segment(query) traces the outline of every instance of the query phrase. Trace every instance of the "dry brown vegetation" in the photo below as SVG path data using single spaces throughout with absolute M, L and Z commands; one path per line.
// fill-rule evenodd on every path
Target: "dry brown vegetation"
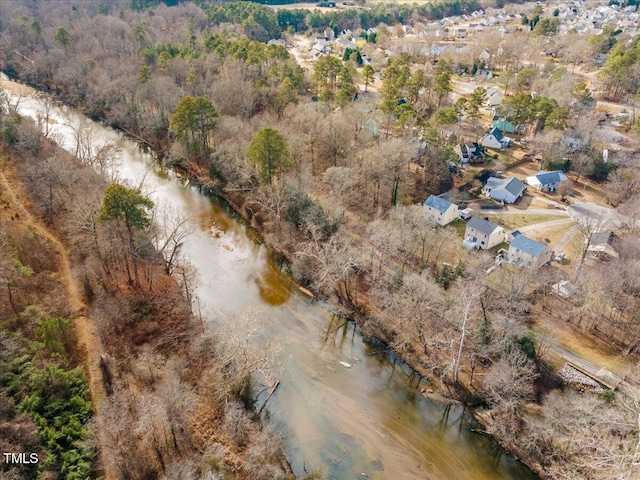
M 238 30 L 211 20 L 201 8 L 188 3 L 175 8 L 160 7 L 151 14 L 126 10 L 122 16 L 99 15 L 88 6 L 74 22 L 43 5 L 30 14 L 43 23 L 39 34 L 21 23 L 20 8 L 5 28 L 20 42 L 0 50 L 0 61 L 25 79 L 140 139 L 163 154 L 165 162 L 223 195 L 263 236 L 266 241 L 287 256 L 298 281 L 335 302 L 337 310 L 360 321 L 366 333 L 383 339 L 415 368 L 453 396 L 481 403 L 489 409 L 490 431 L 546 478 L 632 478 L 638 459 L 638 398 L 573 392 L 556 375 L 532 302 L 544 302 L 551 285 L 567 275 L 558 270 L 501 268 L 485 276 L 494 258 L 479 253 L 449 264 L 451 245 L 460 241 L 453 230 L 427 225 L 417 202 L 451 187 L 447 147 L 474 135 L 467 126 L 434 123 L 439 109 L 454 108 L 446 75 L 473 62 L 477 52 L 455 55 L 436 66 L 419 55 L 404 55 L 396 67 L 407 83 L 396 91 L 389 84 L 384 114 L 375 94 L 339 107 L 329 86 L 338 87 L 338 73 L 324 74 L 326 102 L 312 102 L 302 95 L 307 87 L 316 93 L 319 81 L 305 77 L 285 51 L 270 55 L 263 44 L 247 43 Z M 25 161 L 23 178 L 32 180 L 40 214 L 73 243 L 74 263 L 107 353 L 104 363 L 108 392 L 101 425 L 115 425 L 104 465 L 120 476 L 165 473 L 181 479 L 207 459 L 234 475 L 269 475 L 277 460 L 266 444 L 251 449 L 247 439 L 269 437 L 269 431 L 248 435 L 259 427 L 242 417 L 238 405 L 230 401 L 246 394 L 248 371 L 218 359 L 227 357 L 192 337 L 187 304 L 163 269 L 171 270 L 151 248 L 137 253 L 142 266 L 141 289 L 127 284 L 128 259 L 114 226 L 95 223 L 102 195 L 85 197 L 96 185 L 68 193 L 78 175 L 72 167 L 57 175 L 61 156 L 45 149 L 45 158 L 56 158 L 34 166 Z M 629 220 L 620 233 L 620 258 L 607 262 L 584 263 L 576 279 L 578 294 L 557 316 L 583 330 L 603 337 L 621 351 L 639 340 L 637 236 L 638 167 L 630 151 L 622 155 L 606 186 L 612 206 L 627 202 Z M 545 40 L 517 31 L 508 43 L 488 35 L 482 38 L 493 55 L 503 47 L 502 60 L 491 66 L 505 74 L 504 89 L 537 90 L 567 110 L 572 104 L 573 76 L 553 62 L 541 61 L 538 54 Z M 169 134 L 169 121 L 181 97 L 196 96 L 211 100 L 221 115 L 202 140 L 205 148 Z M 288 164 L 265 186 L 246 154 L 252 139 L 265 127 L 276 128 L 288 142 Z M 535 146 L 558 161 L 557 132 L 543 133 L 537 132 Z M 31 126 L 20 126 L 13 145 L 25 151 L 38 146 Z M 593 175 L 601 160 L 592 148 L 582 154 L 578 175 Z M 580 64 L 577 46 L 585 47 L 586 37 L 561 44 L 561 54 Z M 582 132 L 595 129 L 595 116 L 577 111 L 575 124 Z M 396 93 L 408 96 L 414 112 L 397 111 Z M 206 445 L 185 464 L 176 460 L 194 445 Z M 418 132 L 429 141 L 420 159 L 414 139 Z M 53 39 L 63 24 L 72 38 L 65 44 Z M 364 125 L 375 119 L 382 133 L 377 137 Z M 382 32 L 378 46 L 390 42 L 390 31 Z M 212 394 L 201 385 L 226 386 Z M 507 81 L 516 70 L 524 70 L 517 81 Z M 214 351 L 210 359 L 199 354 Z
M 251 373 L 235 361 L 243 345 L 227 343 L 221 348 L 221 336 L 213 338 L 194 323 L 180 286 L 165 271 L 165 261 L 149 244 L 139 256 L 144 271 L 139 289 L 127 282 L 125 261 L 113 225 L 97 223 L 97 214 L 106 184 L 95 171 L 44 140 L 41 145 L 28 153 L 18 147 L 9 152 L 4 150 L 1 188 L 3 207 L 1 220 L 3 245 L 13 245 L 19 255 L 19 267 L 11 268 L 11 256 L 2 255 L 3 289 L 2 329 L 14 330 L 19 323 L 23 336 L 35 337 L 34 329 L 42 317 L 74 317 L 77 311 L 72 305 L 75 299 L 64 290 L 69 283 L 79 281 L 87 320 L 98 333 L 92 343 L 75 345 L 72 334 L 65 340 L 71 347 L 67 365 L 98 363 L 98 370 L 89 373 L 99 377 L 98 383 L 90 383 L 95 408 L 93 441 L 99 453 L 94 466 L 96 473 L 107 477 L 129 479 L 159 477 L 180 479 L 197 478 L 286 478 L 290 472 L 276 435 L 246 410 L 245 403 L 250 397 Z M 17 417 L 12 424 L 2 427 L 26 448 L 35 438 L 27 418 Z M 33 171 L 42 169 L 44 164 L 54 180 L 45 187 L 33 182 Z M 71 258 L 71 272 L 58 267 L 62 256 Z M 4 451 L 20 450 L 19 443 L 8 443 Z M 139 245 L 150 243 L 143 232 L 139 232 Z M 76 324 L 76 337 L 82 341 L 82 325 Z M 28 199 L 22 185 L 30 185 Z

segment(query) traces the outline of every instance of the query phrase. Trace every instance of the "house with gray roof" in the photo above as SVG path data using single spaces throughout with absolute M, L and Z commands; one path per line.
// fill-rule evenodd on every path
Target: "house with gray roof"
M 499 106 L 503 100 L 503 95 L 502 91 L 496 88 L 492 87 L 486 87 L 486 96 L 487 100 L 486 107 L 490 108 Z
M 507 256 L 510 263 L 519 266 L 534 266 L 538 267 L 548 263 L 551 259 L 553 253 L 549 247 L 543 243 L 538 242 L 521 234 L 514 237 L 510 244 Z
M 587 252 L 589 256 L 599 259 L 607 260 L 611 258 L 618 258 L 619 254 L 616 249 L 616 245 L 618 238 L 616 234 L 611 231 L 602 231 L 600 232 L 592 232 L 587 243 Z
M 495 177 L 489 177 L 483 189 L 483 194 L 495 200 L 503 202 L 506 204 L 513 204 L 522 197 L 526 188 L 523 182 L 514 177 L 509 177 L 504 179 Z
M 548 172 L 542 170 L 535 175 L 526 177 L 525 183 L 539 190 L 551 192 L 555 191 L 558 187 L 567 182 L 568 178 L 563 171 L 559 170 Z
M 481 217 L 474 216 L 467 222 L 463 244 L 464 248 L 489 249 L 503 242 L 504 240 L 504 231 L 502 227 L 496 225 Z
M 423 205 L 424 213 L 428 220 L 441 226 L 447 225 L 449 223 L 458 218 L 459 213 L 457 205 L 439 196 L 431 195 L 425 200 Z

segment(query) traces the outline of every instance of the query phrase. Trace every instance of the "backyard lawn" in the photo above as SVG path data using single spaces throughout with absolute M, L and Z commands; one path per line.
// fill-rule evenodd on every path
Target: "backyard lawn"
M 488 217 L 490 222 L 503 227 L 506 232 L 529 225 L 555 220 L 562 218 L 557 216 L 540 214 L 528 214 L 524 215 L 506 214 L 495 214 L 481 215 Z

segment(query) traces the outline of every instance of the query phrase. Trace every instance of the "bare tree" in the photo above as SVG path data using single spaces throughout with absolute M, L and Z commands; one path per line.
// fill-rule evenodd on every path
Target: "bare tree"
M 593 234 L 598 232 L 605 228 L 607 222 L 606 218 L 598 214 L 594 215 L 587 214 L 582 216 L 577 223 L 580 245 L 580 260 L 575 272 L 574 278 L 578 278 L 579 274 L 590 248 Z
M 4 112 L 8 116 L 13 116 L 17 115 L 19 110 L 20 106 L 27 97 L 27 95 L 22 93 L 15 94 L 11 94 L 3 93 L 3 95 L 0 95 L 0 100 L 2 103 L 0 107 Z
M 255 205 L 269 213 L 270 217 L 274 219 L 276 226 L 277 233 L 280 234 L 282 229 L 282 219 L 286 206 L 286 198 L 284 194 L 284 190 L 282 185 L 265 185 L 257 189 L 254 196 L 254 201 Z
M 605 480 L 636 479 L 640 466 L 638 460 L 638 422 L 639 404 L 636 394 L 627 399 L 618 394 L 613 399 L 571 392 L 565 394 L 555 391 L 550 393 L 543 403 L 543 411 L 546 422 L 531 424 L 537 434 L 549 434 L 553 439 L 553 447 L 545 453 L 550 456 L 555 452 L 561 452 L 566 460 L 575 466 L 576 472 L 585 478 L 596 478 Z M 557 465 L 551 464 L 555 467 L 552 473 L 560 475 Z
M 447 310 L 446 304 L 441 290 L 434 280 L 426 276 L 420 276 L 410 273 L 405 276 L 401 286 L 394 293 L 389 293 L 387 289 L 379 292 L 381 306 L 380 320 L 387 328 L 391 326 L 395 333 L 394 348 L 401 352 L 412 352 L 417 344 L 421 347 L 423 355 L 428 355 L 432 344 L 445 326 L 444 318 Z
M 194 266 L 185 259 L 179 259 L 179 261 L 174 263 L 172 271 L 177 280 L 180 287 L 184 294 L 184 298 L 189 306 L 191 313 L 193 313 L 193 305 L 195 301 L 194 295 L 195 281 L 197 272 Z
M 535 399 L 534 381 L 539 377 L 535 364 L 514 345 L 509 351 L 501 356 L 500 360 L 493 365 L 488 374 L 485 383 L 489 393 L 489 398 L 492 403 L 515 413 L 516 409 L 524 402 L 529 402 Z
M 452 374 L 453 382 L 457 383 L 463 351 L 466 339 L 470 329 L 470 324 L 474 312 L 475 302 L 482 296 L 483 288 L 476 282 L 458 282 L 457 288 L 454 294 L 460 303 L 461 312 L 457 310 L 463 316 L 459 322 L 460 338 L 458 345 L 457 352 L 452 359 Z
M 72 130 L 72 134 L 74 142 L 74 156 L 80 160 L 83 164 L 91 165 L 94 157 L 94 130 L 91 126 L 87 124 L 81 119 L 77 123 L 69 125 Z
M 333 291 L 339 301 L 345 301 L 349 304 L 356 306 L 358 301 L 357 280 L 356 272 L 360 266 L 359 258 L 351 240 L 346 236 L 335 234 L 328 241 L 324 242 L 316 234 L 313 241 L 308 244 L 306 249 L 299 253 L 299 257 L 306 257 L 313 262 L 316 274 L 314 282 L 321 291 Z
M 223 402 L 239 400 L 248 405 L 256 403 L 263 393 L 268 392 L 261 408 L 262 410 L 280 384 L 280 358 L 282 347 L 278 342 L 265 339 L 262 330 L 264 321 L 253 311 L 244 311 L 237 316 L 227 318 L 210 334 L 215 350 L 215 358 L 211 365 L 222 383 L 215 386 L 215 395 Z
M 192 218 L 187 214 L 181 212 L 169 204 L 165 203 L 158 206 L 154 209 L 154 229 L 153 242 L 156 250 L 162 254 L 165 261 L 165 270 L 167 274 L 172 275 L 176 266 L 179 261 L 180 252 L 186 238 L 193 233 Z M 183 269 L 180 273 L 185 273 Z
M 90 159 L 89 164 L 96 169 L 99 174 L 106 179 L 110 183 L 118 182 L 119 169 L 121 162 L 121 157 L 122 153 L 121 149 L 113 144 L 107 143 L 97 149 L 95 153 Z
M 50 138 L 52 133 L 52 126 L 55 122 L 53 115 L 54 104 L 52 98 L 46 95 L 42 95 L 39 97 L 41 108 L 39 108 L 36 116 L 38 125 L 42 133 L 46 138 Z
M 170 439 L 172 448 L 179 453 L 192 446 L 189 430 L 190 424 L 194 420 L 194 416 L 198 402 L 198 397 L 188 385 L 181 381 L 175 369 L 169 369 L 163 377 L 156 390 L 159 403 L 164 412 L 169 430 L 170 434 Z

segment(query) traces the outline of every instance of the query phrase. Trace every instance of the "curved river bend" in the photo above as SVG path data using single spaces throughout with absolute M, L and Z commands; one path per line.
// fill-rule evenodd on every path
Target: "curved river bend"
M 135 185 L 143 179 L 153 201 L 167 204 L 194 217 L 195 232 L 184 242 L 183 255 L 195 266 L 197 274 L 197 295 L 203 310 L 218 315 L 239 313 L 248 309 L 259 318 L 262 334 L 282 344 L 282 383 L 268 405 L 267 415 L 283 438 L 286 453 L 297 475 L 319 468 L 329 479 L 357 479 L 532 480 L 536 478 L 527 468 L 510 457 L 489 437 L 471 432 L 477 424 L 461 405 L 447 407 L 430 401 L 417 392 L 416 380 L 407 367 L 391 360 L 381 352 L 366 344 L 354 325 L 338 321 L 320 304 L 310 302 L 280 269 L 263 246 L 251 239 L 243 223 L 234 218 L 220 202 L 181 182 L 160 168 L 156 159 L 113 130 L 93 123 L 95 145 L 113 142 L 122 149 L 122 164 L 119 170 L 119 177 Z M 74 151 L 70 125 L 93 122 L 65 107 L 54 108 L 53 130 L 61 146 Z M 20 114 L 35 117 L 42 105 L 36 95 L 28 95 L 19 105 Z M 214 223 L 226 232 L 222 239 L 214 239 L 208 231 Z M 345 368 L 340 362 L 347 362 L 352 368 Z

